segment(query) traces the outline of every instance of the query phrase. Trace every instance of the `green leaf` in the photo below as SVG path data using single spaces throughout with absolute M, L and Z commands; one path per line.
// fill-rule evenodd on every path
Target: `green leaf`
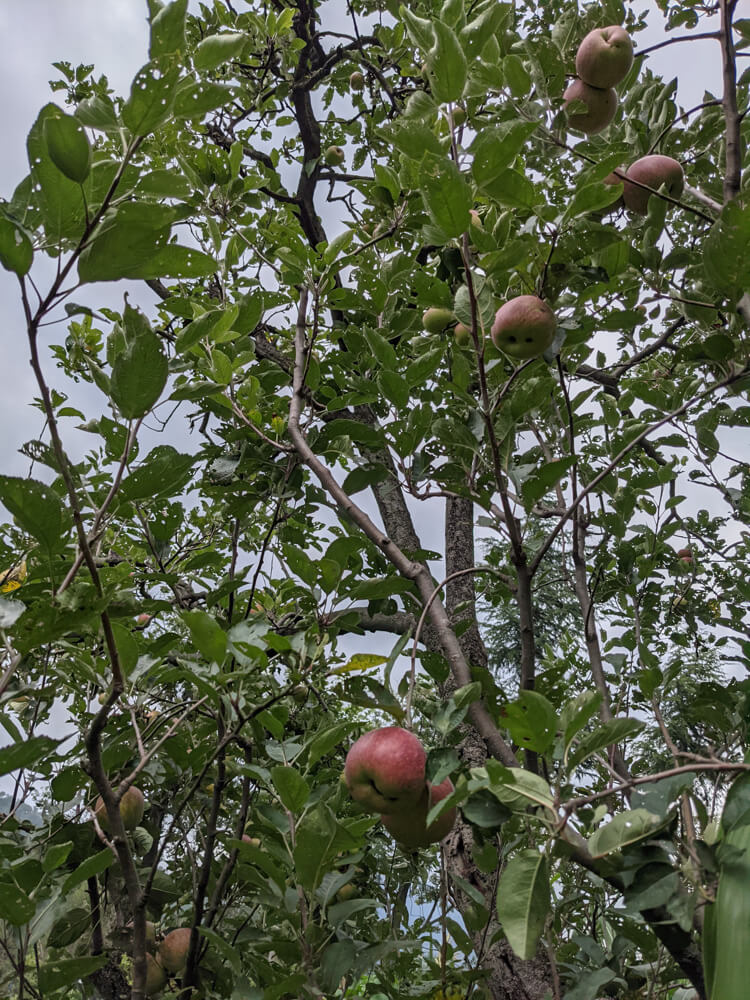
M 603 995 L 603 988 L 613 980 L 617 978 L 617 974 L 611 968 L 605 967 L 578 974 L 575 986 L 565 992 L 565 1000 L 594 1000 Z
M 400 20 L 404 25 L 409 36 L 414 45 L 426 54 L 432 47 L 435 40 L 435 34 L 431 20 L 419 17 L 402 4 L 399 9 Z
M 448 25 L 436 20 L 432 25 L 436 41 L 427 54 L 428 77 L 434 98 L 441 103 L 457 102 L 461 97 L 467 80 L 467 61 L 455 32 Z
M 602 700 L 602 695 L 596 691 L 585 691 L 566 703 L 560 715 L 559 727 L 563 734 L 564 760 L 573 739 L 596 713 Z
M 618 717 L 608 721 L 591 733 L 585 736 L 568 756 L 568 768 L 572 769 L 593 754 L 640 732 L 645 724 L 633 718 Z
M 107 215 L 91 240 L 81 253 L 78 263 L 78 272 L 81 282 L 107 281 L 131 278 L 159 276 L 152 274 L 150 263 L 166 245 L 169 237 L 173 215 L 172 210 L 163 206 L 141 203 L 126 203 Z
M 176 492 L 183 487 L 189 478 L 195 458 L 193 456 L 181 454 L 169 445 L 159 445 L 152 450 L 142 464 L 124 479 L 119 495 L 123 500 L 131 501 L 155 498 L 159 496 Z
M 531 85 L 531 78 L 520 57 L 515 54 L 510 54 L 503 59 L 502 68 L 504 77 L 513 96 L 517 98 L 524 97 L 529 92 Z
M 468 184 L 453 161 L 431 154 L 427 154 L 422 164 L 423 177 L 421 193 L 427 210 L 432 220 L 448 238 L 458 237 L 468 229 L 470 221 L 469 212 L 472 206 L 471 192 Z
M 167 381 L 168 369 L 168 360 L 163 350 L 160 338 L 154 333 L 150 331 L 141 335 L 122 352 L 118 355 L 113 367 L 110 385 L 111 398 L 124 418 L 131 419 L 142 417 L 151 409 L 158 399 Z
M 497 890 L 497 910 L 498 918 L 508 941 L 515 954 L 524 961 L 534 958 L 550 906 L 550 895 L 548 863 L 545 855 L 532 849 L 519 852 L 510 859 L 500 879 Z
M 350 940 L 335 941 L 327 947 L 323 953 L 320 964 L 321 978 L 321 984 L 323 988 L 332 993 L 336 992 L 342 978 L 351 970 L 357 951 L 354 942 Z
M 478 186 L 492 196 L 496 189 L 502 190 L 505 169 L 513 163 L 528 139 L 537 128 L 537 124 L 521 121 L 505 122 L 499 126 L 482 130 L 472 144 L 471 151 L 473 156 L 472 173 Z
M 577 189 L 572 199 L 568 204 L 562 218 L 568 219 L 598 211 L 612 205 L 622 195 L 622 184 L 611 185 L 598 182 L 589 184 Z
M 64 175 L 52 161 L 44 136 L 45 122 L 51 118 L 58 118 L 61 109 L 55 104 L 48 104 L 42 109 L 27 138 L 27 148 L 33 193 L 32 198 L 39 210 L 47 239 L 55 247 L 62 241 L 79 238 L 83 232 L 85 221 L 85 204 L 81 186 Z
M 219 309 L 211 310 L 199 316 L 182 329 L 176 340 L 176 348 L 179 353 L 184 353 L 201 341 L 210 338 L 215 340 L 226 330 L 230 329 L 238 315 L 238 306 L 234 305 L 229 309 Z
M 706 276 L 715 289 L 726 295 L 738 298 L 750 285 L 750 206 L 742 206 L 737 202 L 731 202 L 725 206 L 719 219 L 712 227 L 705 241 L 703 259 Z
M 175 0 L 160 9 L 153 18 L 151 22 L 149 56 L 152 61 L 171 54 L 185 52 L 185 22 L 188 4 L 188 0 Z
M 73 871 L 64 882 L 61 890 L 63 895 L 67 894 L 71 889 L 85 881 L 89 878 L 99 874 L 115 863 L 115 857 L 109 848 L 105 848 L 88 858 Z
M 247 35 L 243 33 L 227 33 L 210 35 L 202 40 L 196 48 L 193 57 L 194 64 L 197 69 L 205 71 L 214 69 L 226 62 L 238 57 L 248 40 Z
M 25 231 L 20 226 L 5 215 L 0 213 L 0 263 L 5 269 L 23 277 L 30 269 L 33 258 L 33 247 L 31 241 Z
M 49 846 L 44 855 L 42 863 L 44 871 L 48 873 L 54 870 L 64 863 L 74 846 L 72 841 L 68 841 L 60 844 L 53 844 Z
M 76 107 L 75 115 L 84 126 L 102 131 L 114 131 L 118 129 L 119 125 L 113 104 L 110 99 L 95 95 L 80 102 Z
M 575 459 L 572 455 L 551 460 L 540 467 L 523 482 L 521 492 L 526 505 L 529 509 L 551 490 L 567 473 L 574 463 Z
M 196 82 L 187 77 L 177 89 L 174 104 L 174 115 L 178 118 L 192 118 L 201 117 L 211 111 L 229 104 L 234 96 L 234 89 L 225 85 L 206 82 Z
M 288 766 L 276 766 L 271 769 L 271 777 L 274 785 L 285 808 L 294 814 L 299 814 L 303 809 L 309 797 L 310 789 L 306 781 L 295 768 Z
M 628 845 L 650 836 L 664 824 L 664 819 L 644 809 L 639 808 L 618 814 L 608 823 L 599 828 L 588 839 L 589 852 L 595 857 L 601 857 L 619 850 Z
M 544 754 L 554 740 L 557 723 L 557 714 L 551 703 L 540 693 L 533 691 L 522 691 L 517 700 L 506 705 L 503 711 L 503 723 L 510 733 L 514 741 L 524 748 Z
M 29 922 L 33 917 L 36 911 L 36 903 L 12 881 L 1 880 L 0 885 L 0 918 L 15 926 L 21 926 Z
M 490 38 L 496 38 L 504 27 L 506 22 L 511 20 L 513 15 L 513 3 L 492 1 L 478 16 L 466 24 L 460 31 L 460 41 L 468 59 L 473 59 L 479 56 Z
M 16 520 L 21 528 L 39 541 L 42 546 L 50 552 L 55 552 L 63 546 L 70 521 L 68 513 L 63 507 L 60 497 L 52 488 L 37 480 L 6 476 L 0 476 L 0 500 Z
M 106 955 L 68 959 L 61 959 L 45 963 L 39 970 L 39 988 L 42 993 L 47 993 L 60 988 L 70 986 L 106 965 L 109 959 Z
M 210 614 L 203 611 L 187 611 L 182 613 L 181 617 L 190 630 L 192 641 L 196 648 L 209 663 L 214 662 L 221 665 L 225 657 L 227 645 L 227 634 Z
M 481 789 L 471 795 L 465 803 L 461 804 L 461 812 L 467 821 L 483 829 L 497 829 L 510 819 L 512 815 L 511 810 L 502 803 L 488 789 Z
M 181 70 L 180 66 L 173 66 L 164 72 L 154 61 L 143 66 L 134 77 L 129 97 L 122 109 L 122 118 L 125 125 L 135 136 L 146 136 L 170 118 Z
M 317 887 L 325 871 L 324 861 L 333 844 L 336 833 L 336 826 L 333 816 L 325 806 L 319 805 L 302 820 L 297 829 L 297 839 L 293 854 L 297 876 L 301 885 L 311 891 Z
M 92 154 L 90 144 L 80 120 L 72 116 L 60 112 L 57 116 L 51 115 L 44 120 L 43 133 L 50 158 L 56 167 L 69 179 L 79 184 L 83 183 L 91 171 Z

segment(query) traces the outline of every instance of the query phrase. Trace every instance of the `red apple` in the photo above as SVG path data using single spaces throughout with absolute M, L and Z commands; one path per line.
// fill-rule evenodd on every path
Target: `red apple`
M 456 817 L 456 809 L 452 808 L 440 815 L 435 822 L 428 827 L 426 823 L 427 815 L 432 807 L 453 792 L 454 788 L 451 780 L 447 778 L 440 785 L 427 785 L 417 805 L 411 810 L 394 815 L 382 815 L 381 819 L 386 829 L 403 848 L 413 850 L 438 842 L 446 837 L 453 827 Z
M 369 811 L 390 814 L 413 809 L 420 799 L 425 789 L 425 773 L 426 755 L 421 743 L 415 735 L 399 727 L 391 726 L 367 732 L 354 743 L 347 754 L 344 773 L 344 778 L 352 798 Z
M 175 974 L 181 971 L 186 963 L 190 940 L 191 930 L 188 926 L 172 930 L 159 945 L 158 958 L 162 966 L 169 972 Z
M 143 817 L 145 809 L 145 803 L 143 793 L 135 786 L 131 786 L 126 792 L 120 801 L 119 808 L 125 830 L 134 830 L 140 823 Z M 100 795 L 96 801 L 94 810 L 100 826 L 106 833 L 109 829 L 109 824 L 104 803 Z
M 626 207 L 635 213 L 643 215 L 647 214 L 649 198 L 653 195 L 650 191 L 628 182 L 632 179 L 657 191 L 664 184 L 668 194 L 675 198 L 679 198 L 684 188 L 684 172 L 678 161 L 670 157 L 658 154 L 652 154 L 639 158 L 627 169 L 624 184 L 623 197 Z
M 565 111 L 573 101 L 580 101 L 586 106 L 586 111 L 574 111 L 568 114 L 568 120 L 570 127 L 586 134 L 595 134 L 603 130 L 613 120 L 617 107 L 618 102 L 616 93 L 613 88 L 603 89 L 595 88 L 576 78 L 569 86 L 563 94 Z
M 557 326 L 557 319 L 551 308 L 536 295 L 523 295 L 512 299 L 497 310 L 491 329 L 492 340 L 498 348 L 514 359 L 523 360 L 539 356 L 549 347 L 554 339 Z
M 613 87 L 622 81 L 627 74 L 633 62 L 633 48 L 632 41 L 627 31 L 619 25 L 595 29 L 587 34 L 579 46 L 576 57 L 576 71 L 581 80 L 592 87 L 603 89 Z

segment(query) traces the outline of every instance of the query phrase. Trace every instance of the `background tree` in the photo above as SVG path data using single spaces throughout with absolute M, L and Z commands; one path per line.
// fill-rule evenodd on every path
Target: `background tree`
M 750 73 L 737 70 L 750 36 L 734 2 L 659 4 L 672 45 L 707 35 L 715 40 L 724 91 L 685 111 L 637 45 L 644 17 L 616 0 L 587 5 L 352 0 L 346 11 L 312 1 L 200 5 L 149 0 L 150 51 L 127 96 L 111 94 L 106 79 L 59 63 L 61 106 L 46 104 L 28 135 L 29 173 L 0 209 L 0 262 L 17 276 L 46 435 L 23 446 L 33 465 L 29 478 L 0 477 L 0 499 L 10 515 L 0 537 L 3 727 L 0 773 L 13 776 L 12 798 L 0 825 L 0 973 L 12 998 L 143 997 L 164 989 L 186 998 L 484 997 L 501 1000 L 669 997 L 732 1000 L 746 991 L 745 873 L 748 796 L 745 773 L 749 479 L 747 456 L 750 209 L 743 166 Z M 347 748 L 362 731 L 395 722 L 416 731 L 428 749 L 427 778 L 452 778 L 460 817 L 440 849 L 400 852 L 380 823 L 352 803 L 340 778 Z M 579 43 L 590 30 L 622 24 L 636 44 L 635 61 L 603 104 L 611 125 L 569 94 Z M 541 298 L 556 321 L 512 328 L 496 311 L 519 295 Z M 133 281 L 119 311 L 97 304 L 97 282 Z M 75 388 L 84 381 L 100 392 L 100 408 L 80 410 Z M 38 801 L 42 818 L 22 818 L 26 800 Z

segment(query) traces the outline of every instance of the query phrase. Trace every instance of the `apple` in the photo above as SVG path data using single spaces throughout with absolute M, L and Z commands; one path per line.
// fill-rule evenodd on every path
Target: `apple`
M 348 901 L 357 895 L 357 887 L 352 883 L 347 883 L 340 888 L 337 892 L 336 895 L 339 901 L 342 902 Z
M 413 733 L 396 726 L 390 726 L 367 732 L 354 743 L 347 754 L 344 772 L 344 778 L 352 798 L 368 811 L 386 814 L 412 810 L 419 801 L 425 789 L 425 773 L 426 755 L 421 743 Z
M 175 974 L 181 971 L 186 963 L 190 940 L 191 930 L 188 926 L 172 930 L 159 945 L 158 956 L 159 962 L 169 972 Z
M 576 57 L 576 71 L 580 79 L 590 86 L 601 89 L 613 87 L 623 80 L 632 65 L 634 57 L 632 41 L 628 33 L 623 27 L 615 25 L 592 30 L 585 36 L 578 49 Z
M 140 823 L 143 817 L 145 809 L 145 802 L 143 794 L 136 786 L 130 786 L 120 801 L 119 809 L 123 824 L 126 830 L 134 830 Z M 100 795 L 96 801 L 94 809 L 99 824 L 106 833 L 109 829 L 109 824 L 104 803 Z
M 297 684 L 292 689 L 291 694 L 295 703 L 302 705 L 307 701 L 309 693 L 308 685 L 302 684 Z
M 355 91 L 363 91 L 365 84 L 365 79 L 362 73 L 358 71 L 351 72 L 349 79 L 349 84 L 351 89 Z
M 431 307 L 424 311 L 422 318 L 423 329 L 432 334 L 439 334 L 455 320 L 453 312 L 449 309 L 438 307 Z
M 246 834 L 243 834 L 241 839 L 244 842 L 255 848 L 261 848 L 261 843 L 260 839 L 256 837 L 252 837 Z
M 145 923 L 146 935 L 146 948 L 152 952 L 156 947 L 156 925 L 151 921 L 147 920 Z M 131 922 L 126 925 L 126 930 L 132 934 L 133 930 L 133 923 Z
M 569 125 L 574 129 L 587 134 L 595 134 L 601 131 L 610 124 L 614 117 L 618 103 L 616 92 L 612 88 L 604 89 L 595 88 L 577 78 L 569 86 L 563 94 L 565 111 L 573 101 L 582 102 L 586 107 L 586 111 L 574 111 L 568 114 Z
M 333 166 L 337 166 L 343 164 L 345 157 L 344 150 L 338 146 L 331 146 L 326 149 L 324 156 L 326 164 Z
M 459 105 L 455 105 L 452 110 L 452 116 L 453 126 L 457 128 L 465 124 L 467 117 L 465 109 Z
M 152 996 L 160 992 L 167 983 L 168 976 L 165 970 L 152 955 L 147 953 L 146 958 L 146 975 L 145 992 L 146 996 Z
M 136 624 L 143 626 L 147 625 L 150 621 L 152 617 L 149 613 L 140 613 L 136 618 Z
M 457 811 L 453 808 L 440 815 L 436 821 L 428 827 L 426 823 L 427 815 L 432 807 L 453 792 L 454 788 L 452 781 L 448 778 L 438 785 L 427 784 L 419 801 L 411 810 L 394 815 L 382 815 L 381 819 L 386 829 L 403 848 L 413 850 L 438 842 L 448 835 L 453 827 Z
M 686 547 L 681 549 L 677 551 L 677 556 L 680 561 L 687 564 L 692 564 L 693 560 L 692 551 L 690 547 Z
M 497 347 L 513 359 L 523 360 L 536 357 L 542 354 L 553 342 L 557 326 L 557 318 L 548 305 L 535 295 L 521 295 L 510 300 L 497 310 L 491 329 L 491 337 Z
M 457 323 L 453 331 L 455 343 L 462 347 L 471 345 L 471 332 L 469 327 L 461 323 Z
M 628 181 L 633 180 L 656 190 L 664 185 L 670 197 L 679 198 L 684 188 L 684 172 L 678 161 L 670 157 L 659 154 L 652 154 L 641 157 L 628 167 L 624 182 L 623 199 L 627 208 L 638 214 L 645 215 L 648 210 L 648 201 L 653 193 Z
M 483 226 L 482 220 L 477 210 L 471 209 L 469 212 L 471 220 L 471 225 L 475 226 L 481 229 Z

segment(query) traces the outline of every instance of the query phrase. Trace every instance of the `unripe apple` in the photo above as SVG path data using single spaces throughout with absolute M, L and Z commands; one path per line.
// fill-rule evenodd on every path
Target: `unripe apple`
M 251 837 L 247 834 L 243 834 L 241 839 L 244 842 L 255 848 L 259 849 L 261 846 L 261 842 L 259 838 L 255 837 Z
M 147 953 L 146 958 L 146 975 L 145 992 L 146 996 L 153 996 L 161 991 L 167 982 L 168 976 L 165 970 L 152 955 Z
M 181 971 L 186 963 L 190 940 L 191 930 L 188 926 L 171 931 L 159 945 L 158 956 L 159 962 L 169 972 L 175 974 Z
M 326 164 L 333 166 L 337 166 L 343 164 L 345 157 L 344 150 L 338 146 L 329 146 L 325 152 L 324 156 Z
M 357 887 L 352 883 L 347 883 L 338 890 L 336 894 L 337 897 L 340 902 L 348 901 L 357 895 Z
M 412 810 L 419 801 L 424 791 L 426 755 L 421 743 L 414 734 L 399 727 L 391 726 L 367 732 L 354 743 L 347 754 L 344 773 L 344 778 L 352 798 L 368 811 L 390 814 L 405 810 Z
M 623 27 L 614 25 L 593 30 L 587 34 L 579 46 L 576 57 L 576 71 L 581 80 L 592 87 L 603 89 L 614 87 L 624 79 L 633 63 L 633 48 L 632 41 L 628 33 Z
M 454 339 L 456 344 L 462 347 L 471 345 L 471 331 L 465 324 L 457 323 L 454 329 Z
M 362 73 L 358 71 L 354 71 L 350 76 L 349 83 L 352 90 L 357 91 L 363 91 L 365 84 L 365 79 Z
M 132 831 L 139 825 L 143 817 L 145 809 L 145 802 L 143 794 L 136 786 L 130 786 L 120 801 L 119 808 L 121 819 L 126 830 Z M 96 801 L 94 809 L 99 824 L 106 833 L 110 830 L 105 805 L 100 795 Z
M 449 309 L 438 307 L 431 307 L 424 312 L 422 319 L 423 329 L 428 332 L 434 334 L 439 334 L 455 320 L 453 312 Z
M 458 128 L 465 124 L 467 117 L 465 109 L 459 105 L 455 105 L 452 110 L 452 118 L 454 127 Z
M 626 207 L 637 214 L 646 215 L 651 192 L 628 181 L 633 180 L 657 190 L 664 184 L 670 197 L 679 198 L 684 188 L 684 172 L 678 161 L 670 157 L 659 154 L 652 154 L 639 158 L 627 169 L 624 184 L 623 197 Z
M 586 134 L 595 134 L 603 130 L 613 120 L 618 104 L 616 92 L 612 88 L 604 89 L 595 88 L 576 78 L 570 85 L 563 94 L 565 111 L 573 101 L 581 101 L 586 107 L 586 111 L 568 112 L 568 120 L 570 127 Z
M 293 698 L 296 703 L 302 705 L 307 701 L 309 693 L 308 685 L 302 684 L 294 685 L 291 692 Z
M 453 792 L 454 787 L 450 779 L 446 778 L 440 785 L 427 784 L 419 801 L 411 810 L 394 815 L 382 815 L 381 819 L 386 829 L 403 848 L 413 850 L 438 842 L 448 835 L 453 827 L 456 817 L 456 809 L 452 808 L 443 813 L 428 827 L 425 822 L 430 809 Z
M 491 329 L 491 337 L 497 347 L 512 358 L 522 360 L 539 356 L 551 345 L 554 339 L 557 326 L 557 319 L 551 308 L 536 295 L 523 295 L 512 299 L 497 310 Z
M 474 209 L 470 209 L 469 213 L 470 215 L 471 225 L 475 226 L 481 229 L 483 228 L 483 223 L 478 211 Z
M 145 922 L 146 938 L 146 946 L 147 950 L 153 952 L 156 947 L 156 926 L 152 921 L 148 920 Z M 133 930 L 133 923 L 131 922 L 126 925 L 126 930 L 132 934 Z

